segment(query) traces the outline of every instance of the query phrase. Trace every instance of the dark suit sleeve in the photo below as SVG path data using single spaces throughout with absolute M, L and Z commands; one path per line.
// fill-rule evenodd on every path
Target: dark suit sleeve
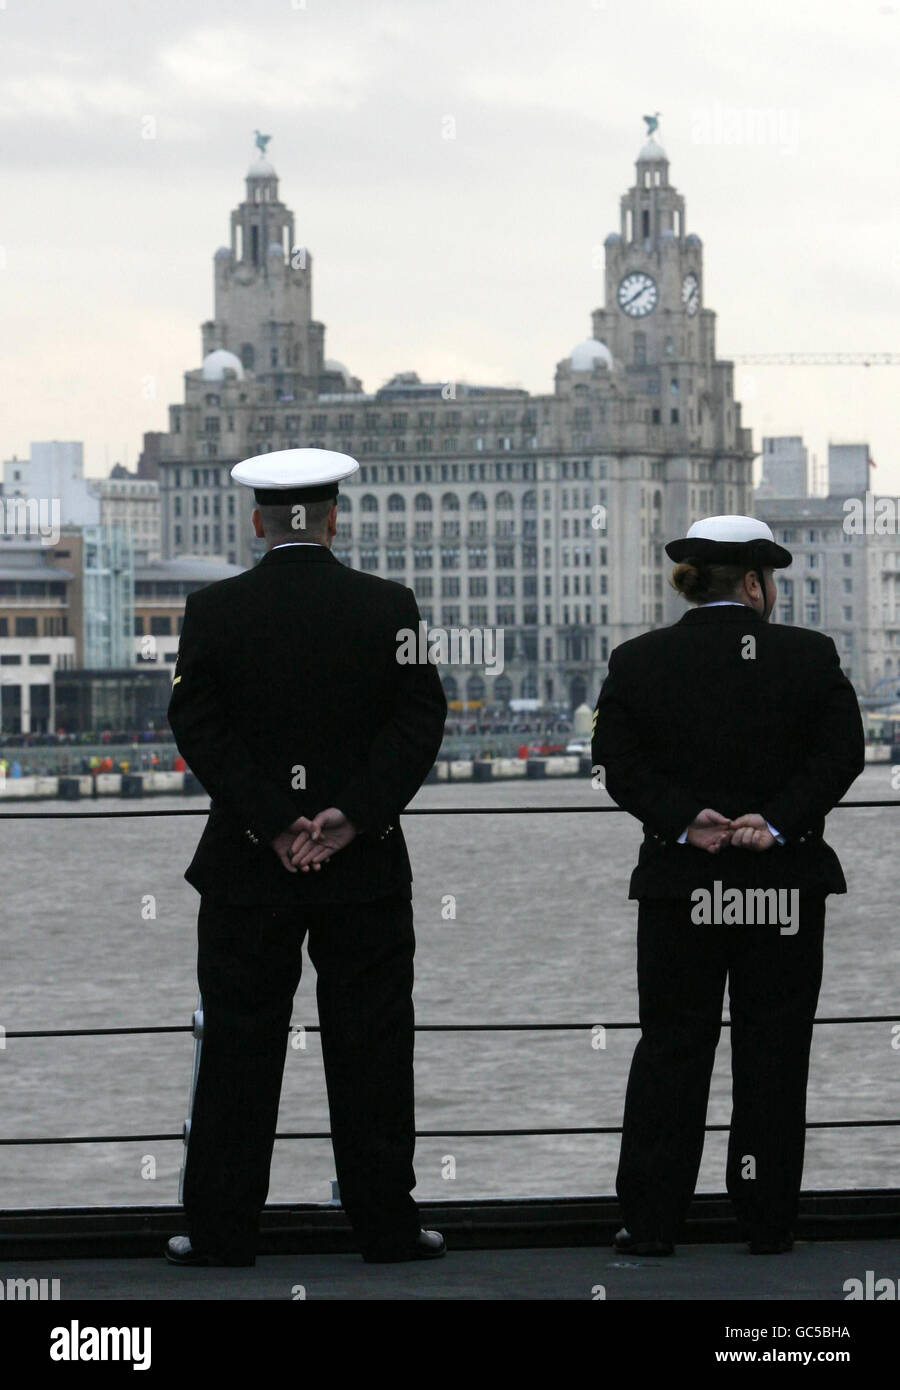
M 629 693 L 632 681 L 617 651 L 610 653 L 607 676 L 602 686 L 594 714 L 591 752 L 593 766 L 602 765 L 605 770 L 605 786 L 614 801 L 637 818 L 656 836 L 667 841 L 674 841 L 704 808 L 704 803 L 680 783 L 663 773 L 654 763 L 654 749 L 650 742 L 650 732 L 639 725 Z
M 223 696 L 222 673 L 215 656 L 214 640 L 194 611 L 192 597 L 188 595 L 167 716 L 179 750 L 207 793 L 259 841 L 269 845 L 278 833 L 287 829 L 298 815 L 290 795 L 268 780 L 234 731 Z
M 778 828 L 788 842 L 803 835 L 826 816 L 842 797 L 865 767 L 865 737 L 855 690 L 842 671 L 834 642 L 829 638 L 827 664 L 817 683 L 819 694 L 813 704 L 814 714 L 807 727 L 807 739 L 803 766 L 789 778 L 774 796 L 757 809 L 767 821 Z
M 392 715 L 375 733 L 364 760 L 334 801 L 361 834 L 384 831 L 417 792 L 434 763 L 440 749 L 447 710 L 447 703 L 436 665 L 425 663 L 397 664 L 396 698 Z M 402 590 L 403 600 L 398 609 L 397 630 L 407 628 L 417 633 L 420 617 L 414 594 L 409 588 Z

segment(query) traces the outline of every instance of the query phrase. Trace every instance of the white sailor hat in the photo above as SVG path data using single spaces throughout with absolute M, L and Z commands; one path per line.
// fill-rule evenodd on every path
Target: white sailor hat
M 786 567 L 792 563 L 791 553 L 776 543 L 770 527 L 757 518 L 738 515 L 724 515 L 704 518 L 692 524 L 687 533 L 687 537 L 670 542 L 665 546 L 666 554 L 674 561 L 692 560 L 713 564 L 741 564 L 777 568 Z
M 315 448 L 301 448 L 266 453 L 241 461 L 231 469 L 231 476 L 236 482 L 253 488 L 256 502 L 263 505 L 306 503 L 338 497 L 338 483 L 358 471 L 359 463 L 349 455 Z

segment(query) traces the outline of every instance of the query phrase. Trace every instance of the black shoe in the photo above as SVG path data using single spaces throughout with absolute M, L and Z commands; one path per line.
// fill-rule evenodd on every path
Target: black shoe
M 363 1258 L 366 1262 L 377 1263 L 391 1263 L 440 1258 L 446 1254 L 446 1246 L 442 1234 L 436 1231 L 422 1229 L 412 1246 L 375 1246 L 363 1252 Z
M 255 1265 L 255 1255 L 221 1255 L 213 1252 L 194 1249 L 189 1236 L 176 1236 L 169 1240 L 165 1254 L 167 1261 L 175 1265 L 197 1267 L 246 1267 Z
M 792 1233 L 788 1232 L 780 1235 L 758 1235 L 749 1239 L 748 1243 L 749 1253 L 756 1255 L 778 1254 L 790 1252 L 793 1248 L 793 1238 Z
M 637 1239 L 624 1227 L 617 1232 L 614 1242 L 615 1250 L 619 1253 L 646 1256 L 669 1256 L 674 1254 L 675 1248 L 673 1241 L 661 1239 Z

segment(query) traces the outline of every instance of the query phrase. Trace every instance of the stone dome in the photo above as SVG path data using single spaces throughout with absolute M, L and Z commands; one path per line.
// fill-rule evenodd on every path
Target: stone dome
M 201 368 L 202 378 L 208 381 L 224 381 L 227 372 L 234 372 L 239 380 L 244 380 L 244 368 L 239 358 L 233 352 L 220 348 L 212 351 L 204 358 Z
M 702 244 L 701 240 L 698 235 L 691 233 L 685 237 L 685 246 L 689 246 L 700 247 Z
M 639 161 L 656 161 L 667 160 L 667 156 L 662 146 L 652 136 L 646 140 L 639 153 L 638 158 Z
M 260 159 L 252 162 L 249 167 L 247 177 L 250 178 L 260 178 L 277 177 L 276 172 L 271 164 L 266 159 Z
M 217 249 L 214 255 L 214 260 L 219 260 L 230 259 L 232 254 L 229 247 L 222 246 Z
M 613 364 L 612 354 L 606 345 L 595 339 L 588 339 L 574 346 L 570 355 L 570 362 L 573 371 L 591 371 L 598 362 L 608 370 L 612 368 Z
M 605 236 L 604 243 L 605 246 L 618 245 L 622 243 L 622 237 L 620 233 L 614 231 Z
M 345 382 L 349 382 L 351 375 L 348 368 L 342 363 L 334 359 L 326 359 L 323 363 L 323 371 L 330 373 L 336 373 L 341 375 Z
M 280 260 L 284 260 L 284 250 L 280 243 L 276 242 L 270 242 L 267 248 L 267 257 L 274 259 L 276 257 Z

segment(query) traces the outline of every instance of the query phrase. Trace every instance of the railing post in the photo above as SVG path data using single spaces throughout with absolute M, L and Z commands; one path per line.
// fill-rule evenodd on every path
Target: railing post
M 179 1175 L 178 1192 L 178 1203 L 183 1205 L 183 1192 L 192 1114 L 200 1062 L 203 1032 L 203 1011 L 202 996 L 198 996 L 198 1003 L 192 1017 L 192 1032 L 194 1039 L 193 1063 L 188 1108 L 188 1114 L 183 1126 L 183 1160 Z

